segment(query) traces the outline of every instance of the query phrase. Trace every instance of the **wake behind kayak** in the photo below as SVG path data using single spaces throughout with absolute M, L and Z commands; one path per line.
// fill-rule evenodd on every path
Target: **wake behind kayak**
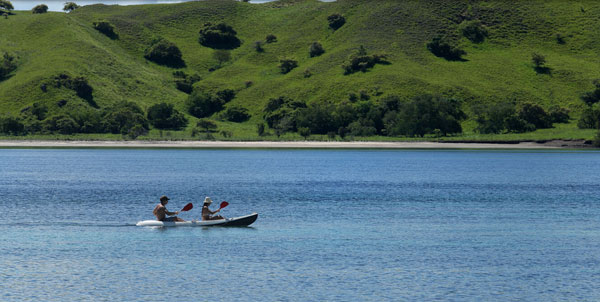
M 248 226 L 256 221 L 258 214 L 253 212 L 252 214 L 233 218 L 221 219 L 217 220 L 197 221 L 174 222 L 170 221 L 165 221 L 149 220 L 139 221 L 135 226 L 160 227 L 181 227 L 185 226 L 188 227 L 198 226 L 205 227 L 213 226 L 230 227 L 239 227 Z

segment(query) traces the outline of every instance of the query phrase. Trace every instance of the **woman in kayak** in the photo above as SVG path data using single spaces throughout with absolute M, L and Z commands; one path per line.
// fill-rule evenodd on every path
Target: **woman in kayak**
M 202 210 L 202 219 L 203 221 L 210 220 L 214 220 L 225 219 L 225 218 L 219 215 L 215 216 L 211 216 L 219 212 L 222 209 L 219 209 L 215 211 L 210 211 L 209 206 L 212 202 L 212 201 L 210 197 L 206 197 L 204 201 L 203 207 Z
M 154 208 L 153 213 L 157 218 L 158 221 L 174 221 L 183 222 L 184 220 L 175 216 L 173 216 L 179 214 L 179 211 L 173 212 L 169 212 L 166 208 L 166 204 L 168 203 L 169 199 L 168 197 L 164 195 L 160 197 L 160 204 L 159 204 Z M 167 215 L 173 217 L 166 217 Z

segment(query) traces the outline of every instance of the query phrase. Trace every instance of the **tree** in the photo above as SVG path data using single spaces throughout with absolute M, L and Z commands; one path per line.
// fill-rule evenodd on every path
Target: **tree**
M 531 124 L 535 126 L 535 128 L 540 129 L 548 128 L 552 127 L 552 123 L 551 118 L 542 107 L 536 104 L 530 103 L 524 103 L 519 106 L 518 113 L 518 117 Z
M 230 51 L 222 49 L 218 49 L 213 52 L 213 58 L 218 61 L 219 65 L 219 67 L 221 67 L 223 63 L 227 62 L 231 60 L 231 56 Z
M 12 135 L 19 135 L 24 134 L 25 130 L 25 127 L 23 123 L 17 118 L 10 116 L 6 117 L 0 117 L 0 133 L 2 133 Z
M 93 26 L 94 28 L 108 37 L 112 39 L 117 39 L 118 37 L 114 30 L 114 26 L 110 23 L 107 21 L 96 21 L 98 22 L 93 22 Z
M 1 81 L 8 77 L 10 73 L 16 69 L 17 67 L 16 58 L 12 55 L 5 51 L 3 55 L 0 59 L 0 81 Z
M 159 129 L 173 129 L 175 130 L 180 129 L 187 124 L 187 120 L 178 110 L 174 109 L 173 105 L 162 102 L 154 105 L 149 108 L 147 115 L 149 122 L 155 127 Z
M 263 49 L 262 44 L 263 42 L 261 41 L 258 41 L 254 42 L 254 47 L 257 52 L 264 52 L 264 47 Z
M 322 45 L 318 42 L 313 42 L 310 47 L 309 49 L 309 53 L 310 57 L 320 56 L 320 55 L 324 53 L 325 51 Z
M 590 106 L 596 103 L 600 102 L 600 79 L 596 79 L 593 83 L 595 87 L 594 91 L 586 92 L 580 96 L 581 100 L 585 102 L 588 106 Z M 0 80 L 1 78 L 1 72 L 0 74 Z
M 366 49 L 361 45 L 357 52 L 349 56 L 348 60 L 341 65 L 344 70 L 344 74 L 346 75 L 354 73 L 358 71 L 366 72 L 369 69 L 373 67 L 377 64 L 384 64 L 389 63 L 386 61 L 387 55 L 383 54 L 378 54 L 368 55 Z
M 344 17 L 341 15 L 337 13 L 335 13 L 327 17 L 327 19 L 329 24 L 329 27 L 333 29 L 333 30 L 337 30 L 338 29 L 344 25 L 346 21 Z
M 302 136 L 303 136 L 306 141 L 311 134 L 311 132 L 309 128 L 305 127 L 300 127 L 302 128 L 298 128 L 298 133 Z
M 483 26 L 479 20 L 470 20 L 472 21 L 465 20 L 460 24 L 459 29 L 463 36 L 464 36 L 471 41 L 475 43 L 479 43 L 483 42 L 488 35 L 487 29 Z
M 36 6 L 32 9 L 32 13 L 35 14 L 42 14 L 47 12 L 48 10 L 48 6 L 44 4 L 41 4 Z
M 11 2 L 7 0 L 0 0 L 0 12 L 9 13 L 11 9 L 12 11 L 14 8 Z
M 64 8 L 63 6 L 63 11 L 70 12 L 80 7 L 80 6 L 73 2 L 66 2 Z
M 272 43 L 277 42 L 277 37 L 275 35 L 271 34 L 270 34 L 268 35 L 267 35 L 265 39 L 266 43 Z
M 234 106 L 227 108 L 223 114 L 223 116 L 226 120 L 239 123 L 247 120 L 250 118 L 250 114 L 248 113 L 248 109 L 238 106 Z
M 148 131 L 149 127 L 149 124 L 147 119 L 144 114 L 143 110 L 137 105 L 135 103 L 122 101 L 115 104 L 105 109 L 102 116 L 103 131 L 115 134 L 122 133 L 127 134 L 138 124 Z
M 284 59 L 280 59 L 280 62 L 279 67 L 282 74 L 286 74 L 298 66 L 298 62 L 296 60 L 288 58 L 282 58 Z
M 206 119 L 200 119 L 197 123 L 197 127 L 204 129 L 207 134 L 211 131 L 212 131 L 218 128 L 217 127 L 216 123 L 210 120 Z
M 466 55 L 465 51 L 456 47 L 452 45 L 447 41 L 441 37 L 433 37 L 432 41 L 427 44 L 427 49 L 433 54 L 438 57 L 444 58 L 450 61 L 458 61 L 463 60 L 461 56 Z
M 199 90 L 194 90 L 191 95 L 187 99 L 185 104 L 187 109 L 190 114 L 198 118 L 204 118 L 209 116 L 217 112 L 222 110 L 225 103 L 226 102 L 222 99 L 209 93 Z
M 201 45 L 216 49 L 232 49 L 236 48 L 240 46 L 241 42 L 236 36 L 237 32 L 230 26 L 224 23 L 213 24 L 209 22 L 206 22 L 199 31 L 200 36 L 199 38 L 199 42 Z
M 149 60 L 159 64 L 164 65 L 171 67 L 177 68 L 184 67 L 185 63 L 182 58 L 182 54 L 178 47 L 175 44 L 164 39 L 159 40 L 154 42 L 150 47 L 146 49 L 144 57 Z
M 542 68 L 546 62 L 546 60 L 545 56 L 542 55 L 537 53 L 533 53 L 532 56 L 532 61 L 535 66 L 536 69 Z

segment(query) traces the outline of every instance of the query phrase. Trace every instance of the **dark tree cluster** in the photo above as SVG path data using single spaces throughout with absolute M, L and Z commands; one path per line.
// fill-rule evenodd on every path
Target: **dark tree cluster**
M 310 47 L 309 49 L 309 53 L 310 57 L 314 57 L 322 55 L 325 51 L 322 45 L 318 42 L 313 42 Z
M 4 52 L 4 53 L 0 59 L 0 81 L 4 80 L 4 79 L 8 78 L 9 74 L 14 71 L 17 67 L 16 57 L 12 55 L 7 52 Z
M 340 28 L 344 25 L 346 21 L 344 17 L 341 15 L 337 13 L 335 13 L 333 14 L 328 16 L 327 20 L 328 20 L 329 27 L 333 29 L 334 30 L 336 30 Z
M 178 130 L 186 126 L 188 121 L 182 113 L 175 109 L 173 105 L 162 102 L 154 105 L 148 108 L 147 116 L 148 120 L 155 128 L 162 129 Z
M 431 40 L 427 45 L 427 49 L 433 54 L 438 57 L 444 58 L 450 61 L 458 61 L 462 60 L 462 56 L 467 54 L 464 50 L 458 48 L 452 45 L 447 41 L 441 37 L 436 37 Z
M 284 59 L 280 59 L 280 63 L 279 65 L 280 71 L 282 74 L 286 74 L 288 73 L 295 68 L 298 67 L 298 63 L 296 60 L 289 58 L 282 58 Z
M 73 2 L 66 2 L 63 8 L 63 11 L 70 12 L 80 7 L 80 6 Z
M 208 117 L 217 112 L 223 110 L 224 105 L 230 101 L 235 97 L 235 91 L 228 89 L 218 91 L 216 94 L 214 94 L 200 90 L 194 90 L 191 94 L 186 101 L 186 107 L 189 113 L 194 116 L 198 118 L 203 118 Z
M 578 122 L 578 127 L 584 129 L 600 129 L 600 80 L 595 80 L 593 83 L 596 88 L 592 91 L 586 92 L 580 96 L 581 99 L 586 105 Z
M 110 23 L 107 21 L 96 21 L 98 22 L 93 22 L 93 27 L 100 32 L 108 37 L 112 39 L 117 39 L 118 37 L 117 33 L 114 30 L 114 26 Z
M 67 74 L 62 73 L 54 77 L 54 86 L 57 88 L 65 87 L 65 88 L 73 90 L 79 97 L 89 102 L 91 106 L 96 106 L 93 100 L 93 90 L 92 86 L 88 83 L 86 78 L 82 76 L 73 77 Z
M 506 102 L 499 102 L 499 103 L 474 106 L 473 111 L 476 116 L 476 121 L 478 125 L 476 131 L 485 134 L 510 132 L 519 133 L 535 131 L 537 129 L 552 128 L 554 123 L 565 123 L 569 121 L 569 113 L 567 109 L 556 106 L 551 108 L 548 112 L 539 105 L 527 102 L 516 106 L 512 103 Z
M 238 47 L 241 45 L 241 41 L 237 37 L 237 32 L 230 26 L 224 23 L 215 24 L 208 22 L 203 25 L 199 32 L 200 36 L 199 38 L 199 42 L 201 45 L 216 49 L 233 49 Z
M 0 13 L 8 15 L 10 12 L 10 11 L 14 9 L 14 7 L 10 1 L 6 0 L 0 0 Z
M 311 134 L 326 134 L 333 138 L 337 133 L 342 138 L 347 135 L 360 136 L 385 135 L 394 136 L 421 136 L 438 132 L 444 135 L 462 133 L 460 122 L 466 118 L 459 101 L 435 96 L 425 95 L 403 102 L 397 97 L 392 96 L 376 102 L 370 100 L 352 101 L 348 100 L 336 104 L 328 101 L 311 102 L 308 106 L 304 103 L 285 97 L 270 99 L 264 109 L 264 118 L 268 125 L 279 134 L 290 131 L 302 131 L 301 135 L 305 137 Z
M 465 20 L 460 24 L 459 29 L 463 36 L 470 40 L 470 41 L 475 43 L 479 43 L 483 42 L 488 35 L 487 29 L 482 25 L 481 21 L 477 20 Z
M 201 78 L 198 74 L 190 75 L 189 75 L 182 71 L 176 71 L 172 73 L 174 74 L 175 80 L 176 88 L 181 91 L 188 94 L 192 93 L 193 89 L 193 84 L 201 80 Z
M 248 109 L 245 108 L 240 106 L 231 106 L 226 109 L 226 110 L 222 112 L 221 118 L 222 118 L 229 121 L 239 123 L 247 121 L 251 116 L 249 113 Z
M 371 68 L 376 64 L 390 64 L 386 61 L 387 55 L 383 54 L 378 54 L 368 55 L 366 49 L 361 45 L 359 49 L 355 54 L 352 54 L 348 59 L 342 66 L 344 70 L 344 74 L 348 75 L 359 71 L 364 72 Z
M 145 58 L 158 64 L 176 68 L 184 67 L 185 63 L 182 58 L 182 54 L 178 47 L 175 44 L 164 39 L 160 39 L 153 42 L 152 45 L 145 50 Z
M 44 4 L 41 4 L 36 6 L 32 9 L 32 13 L 35 14 L 42 14 L 47 12 L 48 10 L 48 6 Z

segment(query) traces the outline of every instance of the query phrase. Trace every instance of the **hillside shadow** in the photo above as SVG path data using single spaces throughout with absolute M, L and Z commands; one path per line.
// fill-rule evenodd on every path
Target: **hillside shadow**
M 548 67 L 544 67 L 538 66 L 540 67 L 535 67 L 534 70 L 535 70 L 537 74 L 543 74 L 552 75 L 552 68 Z

